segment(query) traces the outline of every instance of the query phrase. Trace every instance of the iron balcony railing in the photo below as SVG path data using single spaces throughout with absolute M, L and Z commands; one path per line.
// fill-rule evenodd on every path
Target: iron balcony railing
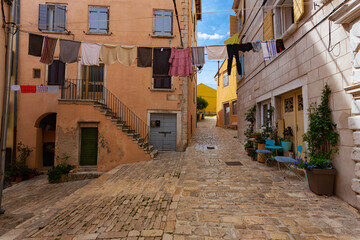
M 138 134 L 138 137 L 148 143 L 149 139 L 149 127 L 146 122 L 139 117 L 124 104 L 118 98 L 99 82 L 91 82 L 81 79 L 66 79 L 64 85 L 61 90 L 61 100 L 90 100 L 99 105 L 103 108 L 107 110 L 107 115 L 111 116 L 112 119 L 118 120 L 118 123 L 123 123 L 123 129 L 127 129 L 129 134 L 130 133 Z

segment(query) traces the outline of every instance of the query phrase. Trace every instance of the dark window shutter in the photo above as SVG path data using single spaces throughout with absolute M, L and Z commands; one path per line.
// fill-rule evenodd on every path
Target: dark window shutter
M 39 4 L 39 11 L 38 24 L 38 28 L 40 31 L 44 31 L 48 30 L 48 8 L 46 4 Z
M 65 63 L 62 62 L 58 60 L 54 60 L 52 64 L 48 66 L 48 85 L 63 85 L 65 80 Z
M 66 27 L 66 6 L 60 5 L 55 5 L 54 18 L 54 31 L 57 32 L 61 32 L 65 31 Z

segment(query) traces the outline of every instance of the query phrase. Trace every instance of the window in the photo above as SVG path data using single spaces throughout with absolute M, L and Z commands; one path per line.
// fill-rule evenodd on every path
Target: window
M 89 7 L 89 33 L 100 33 L 105 34 L 109 32 L 109 8 L 107 7 Z
M 104 68 L 104 64 L 100 64 L 100 66 L 82 66 L 82 98 L 85 99 L 101 99 L 103 98 L 104 86 L 104 74 L 105 70 Z
M 239 80 L 246 75 L 244 73 L 244 67 L 245 69 L 244 64 L 244 54 L 242 54 L 239 59 L 240 59 L 240 62 L 242 71 L 243 72 L 239 73 Z
M 52 64 L 48 66 L 48 81 L 47 79 L 48 85 L 63 85 L 65 80 L 65 63 L 62 62 L 58 60 L 54 60 Z
M 153 82 L 153 88 L 160 89 L 172 89 L 172 78 L 170 76 L 160 77 L 155 77 L 154 75 Z
M 50 4 L 39 4 L 39 11 L 38 26 L 39 30 L 43 31 L 58 32 L 65 32 L 66 30 L 66 15 L 67 7 L 66 5 Z
M 237 101 L 235 100 L 236 101 L 232 101 L 232 115 L 237 115 Z
M 271 106 L 271 104 L 268 100 L 267 102 L 261 103 L 260 107 L 261 107 L 260 111 L 261 115 L 261 127 L 266 127 L 264 126 L 266 122 L 266 118 L 269 117 L 269 113 L 268 110 L 270 110 Z M 271 127 L 271 123 L 270 121 L 270 125 Z
M 229 85 L 229 77 L 227 73 L 224 73 L 223 76 L 223 87 L 225 87 Z
M 274 15 L 273 16 L 274 28 L 274 32 L 275 38 L 281 38 L 294 22 L 294 17 L 293 0 L 280 0 L 276 5 L 276 6 L 273 10 Z
M 33 78 L 40 78 L 41 76 L 41 70 L 39 69 L 33 69 Z
M 172 34 L 172 11 L 160 10 L 154 10 L 154 35 L 165 36 L 171 36 Z

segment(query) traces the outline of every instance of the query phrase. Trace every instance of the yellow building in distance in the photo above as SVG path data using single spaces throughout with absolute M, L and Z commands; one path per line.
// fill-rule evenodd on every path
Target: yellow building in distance
M 216 105 L 217 121 L 217 126 L 226 127 L 237 128 L 237 96 L 236 92 L 237 86 L 237 78 L 243 76 L 243 71 L 239 77 L 236 68 L 236 62 L 234 58 L 233 60 L 231 74 L 232 75 L 228 75 L 227 69 L 228 61 L 227 58 L 222 64 L 218 72 L 215 76 L 215 80 L 217 81 L 217 101 Z M 243 68 L 243 57 L 244 56 L 240 56 L 240 61 Z
M 204 98 L 208 103 L 208 107 L 201 111 L 207 114 L 216 114 L 216 105 L 217 91 L 214 89 L 206 85 L 201 83 L 202 84 L 197 85 L 197 96 L 200 97 Z

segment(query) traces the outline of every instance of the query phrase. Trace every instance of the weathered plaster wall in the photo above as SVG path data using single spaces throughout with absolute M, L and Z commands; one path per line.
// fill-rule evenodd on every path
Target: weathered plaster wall
M 351 83 L 351 57 L 349 47 L 349 34 L 347 29 L 340 25 L 333 24 L 331 31 L 333 51 L 328 53 L 329 27 L 329 20 L 325 21 L 305 36 L 304 35 L 329 13 L 341 1 L 333 1 L 333 3 L 326 6 L 319 10 L 314 10 L 311 4 L 305 6 L 305 14 L 300 21 L 297 30 L 285 42 L 286 51 L 273 60 L 265 62 L 261 52 L 257 53 L 249 52 L 245 54 L 245 78 L 238 83 L 238 124 L 239 128 L 238 135 L 240 141 L 244 141 L 243 131 L 247 124 L 242 116 L 259 99 L 265 100 L 275 98 L 276 90 L 284 86 L 289 86 L 288 91 L 292 90 L 291 86 L 301 82 L 303 91 L 304 103 L 320 102 L 321 95 L 323 86 L 328 83 L 332 90 L 330 106 L 332 110 L 333 121 L 337 124 L 337 129 L 340 133 L 339 142 L 339 153 L 335 157 L 335 166 L 337 170 L 336 186 L 335 190 L 337 195 L 354 206 L 360 207 L 360 203 L 351 188 L 351 180 L 354 176 L 355 163 L 350 158 L 353 145 L 352 131 L 349 129 L 347 119 L 350 115 L 351 101 L 351 95 L 345 93 L 344 87 Z M 243 42 L 263 40 L 263 33 L 262 24 L 264 15 L 260 12 L 247 34 Z M 256 11 L 246 11 L 247 22 L 244 27 L 245 32 L 255 15 Z M 263 1 L 246 1 L 246 6 L 252 8 L 259 5 Z M 274 1 L 270 1 L 268 5 L 273 5 Z M 308 124 L 305 120 L 305 132 Z
M 236 82 L 237 76 L 236 63 L 234 58 L 232 65 L 231 75 L 229 75 L 229 85 L 224 87 L 223 82 L 224 84 L 223 79 L 224 73 L 227 73 L 227 70 L 228 60 L 225 60 L 221 66 L 219 72 L 219 79 L 216 75 L 216 80 L 220 82 L 217 83 L 216 109 L 217 115 L 217 126 L 223 127 L 224 125 L 224 118 L 223 107 L 224 103 L 229 103 L 230 107 L 230 125 L 232 126 L 237 123 L 237 115 L 233 115 L 232 112 L 232 101 L 237 100 L 236 90 L 237 86 L 237 80 Z
M 97 171 L 107 171 L 115 167 L 120 164 L 142 161 L 146 161 L 150 160 L 150 156 L 147 154 L 124 133 L 120 130 L 108 119 L 91 105 L 78 105 L 68 104 L 59 104 L 58 111 L 56 135 L 56 147 L 55 154 L 60 157 L 64 153 L 70 156 L 68 162 L 75 165 L 79 165 L 80 149 L 80 135 L 81 133 L 79 123 L 98 123 L 98 160 Z
M 109 0 L 105 2 L 98 0 L 80 0 L 76 1 L 64 0 L 62 1 L 52 1 L 52 3 L 67 4 L 67 30 L 71 31 L 72 35 L 48 33 L 42 33 L 50 36 L 89 42 L 156 47 L 180 47 L 180 37 L 175 15 L 173 19 L 173 37 L 167 38 L 152 37 L 153 25 L 153 9 L 174 9 L 173 1 L 121 1 Z M 188 102 L 189 95 L 193 94 L 187 78 L 181 80 L 174 76 L 173 91 L 152 91 L 152 68 L 137 68 L 136 61 L 129 67 L 116 63 L 106 67 L 105 86 L 142 119 L 146 122 L 147 110 L 154 110 L 183 111 L 183 129 L 182 136 L 183 150 L 190 138 L 188 121 L 196 112 L 195 104 Z M 57 112 L 58 105 L 57 100 L 61 95 L 43 93 L 34 94 L 19 94 L 18 115 L 18 140 L 34 148 L 34 150 L 29 159 L 30 166 L 36 166 L 35 161 L 41 161 L 39 157 L 42 150 L 36 142 L 34 122 L 42 115 L 49 112 Z M 19 84 L 25 84 L 46 85 L 46 65 L 39 62 L 39 58 L 27 55 L 28 47 L 28 33 L 20 31 L 19 80 Z M 110 20 L 109 27 L 110 35 L 87 35 L 88 27 L 88 6 L 106 6 L 110 8 Z M 22 30 L 41 34 L 37 28 L 38 22 L 38 5 L 48 3 L 42 0 L 34 1 L 21 1 L 21 18 Z M 66 78 L 73 79 L 81 78 L 81 69 L 78 63 L 66 64 Z M 189 42 L 194 35 L 187 32 L 193 29 L 186 27 L 189 22 L 187 17 L 180 18 L 185 43 L 189 46 Z M 185 11 L 190 11 L 188 1 L 176 0 L 179 15 L 184 15 Z M 41 69 L 41 76 L 38 80 L 33 78 L 33 69 Z M 59 57 L 59 42 L 55 52 L 55 58 Z M 60 114 L 68 115 L 67 111 Z

